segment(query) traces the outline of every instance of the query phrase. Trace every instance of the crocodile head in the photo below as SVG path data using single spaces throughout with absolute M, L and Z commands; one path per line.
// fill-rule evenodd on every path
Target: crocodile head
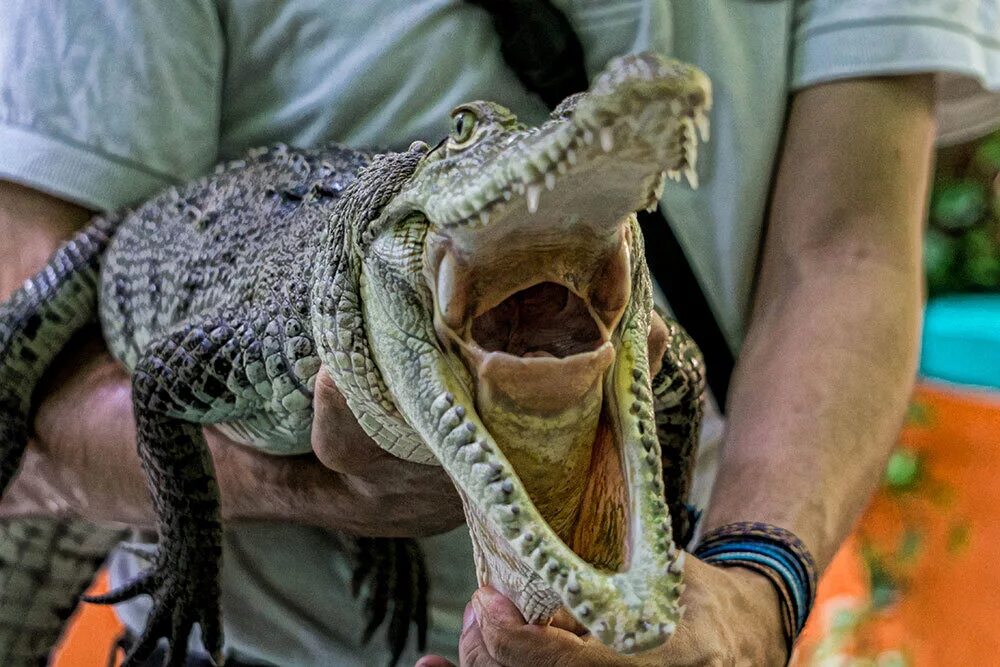
M 355 242 L 367 341 L 392 402 L 461 491 L 475 545 L 479 578 L 509 595 L 529 621 L 543 621 L 563 605 L 596 636 L 623 653 L 650 648 L 670 636 L 680 614 L 682 555 L 672 542 L 671 524 L 665 504 L 651 397 L 647 342 L 653 303 L 635 211 L 656 205 L 666 177 L 695 183 L 697 137 L 706 133 L 711 90 L 707 77 L 694 67 L 648 54 L 614 60 L 585 93 L 566 99 L 540 127 L 527 127 L 503 106 L 479 101 L 454 110 L 451 135 L 434 148 L 412 147 L 420 156 L 412 171 Z

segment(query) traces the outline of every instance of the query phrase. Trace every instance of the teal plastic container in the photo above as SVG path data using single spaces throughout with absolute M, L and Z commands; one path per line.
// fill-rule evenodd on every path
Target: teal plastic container
M 1000 391 L 1000 294 L 953 295 L 930 300 L 926 310 L 920 366 L 920 374 L 925 378 Z

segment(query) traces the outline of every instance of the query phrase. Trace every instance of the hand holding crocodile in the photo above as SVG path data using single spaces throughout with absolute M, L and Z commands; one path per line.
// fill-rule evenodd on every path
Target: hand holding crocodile
M 560 611 L 548 625 L 527 624 L 514 604 L 493 589 L 486 587 L 479 589 L 467 607 L 458 651 L 460 664 L 464 667 L 686 667 L 693 665 L 752 665 L 762 667 L 786 665 L 787 655 L 777 598 L 770 583 L 763 577 L 749 570 L 716 568 L 689 556 L 685 566 L 686 591 L 681 597 L 687 612 L 669 642 L 653 649 L 630 655 L 616 653 L 590 635 L 571 615 Z M 425 656 L 415 667 L 454 667 L 453 663 L 440 656 Z
M 440 468 L 409 463 L 387 455 L 361 429 L 328 376 L 318 378 L 313 437 L 317 454 L 322 450 L 325 464 L 308 454 L 295 457 L 272 457 L 239 445 L 209 426 L 204 433 L 217 470 L 223 519 L 289 521 L 366 536 L 415 536 L 435 534 L 462 524 L 463 516 L 459 498 Z M 94 337 L 66 349 L 43 387 L 34 426 L 35 438 L 25 453 L 22 471 L 4 498 L 0 514 L 7 517 L 49 515 L 81 518 L 100 523 L 154 528 L 155 517 L 138 459 L 128 373 Z

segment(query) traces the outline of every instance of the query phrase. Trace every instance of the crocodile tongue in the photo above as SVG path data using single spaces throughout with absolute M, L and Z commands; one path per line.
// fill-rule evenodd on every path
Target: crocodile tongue
M 603 376 L 614 359 L 614 349 L 609 341 L 595 350 L 561 359 L 543 352 L 531 353 L 526 357 L 517 357 L 506 353 L 473 351 L 467 353 L 467 362 L 475 371 L 477 412 L 511 462 L 542 515 L 557 534 L 568 544 L 574 544 L 573 532 L 583 505 L 582 500 L 590 478 L 587 473 L 592 464 L 593 448 L 600 424 L 603 402 Z

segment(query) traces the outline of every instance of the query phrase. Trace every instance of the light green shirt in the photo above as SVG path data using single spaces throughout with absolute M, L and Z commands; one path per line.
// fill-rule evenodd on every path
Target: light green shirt
M 482 10 L 453 0 L 291 0 L 279 3 L 268 0 L 6 0 L 0 31 L 0 175 L 96 208 L 115 208 L 206 172 L 216 161 L 274 141 L 304 146 L 332 139 L 355 145 L 402 148 L 417 138 L 434 141 L 446 132 L 447 113 L 454 104 L 476 98 L 497 99 L 533 124 L 546 115 L 542 103 L 525 92 L 501 58 L 490 20 Z M 847 76 L 938 71 L 941 136 L 953 140 L 994 127 L 1000 119 L 996 90 L 1000 89 L 1000 0 L 558 0 L 583 41 L 591 74 L 615 54 L 654 49 L 701 65 L 715 82 L 712 140 L 700 153 L 698 192 L 669 183 L 662 200 L 731 343 L 737 347 L 744 330 L 767 199 L 790 91 Z M 232 526 L 225 541 L 224 610 L 228 645 L 242 657 L 287 665 L 374 664 L 386 654 L 356 652 L 361 626 L 359 607 L 345 594 L 348 575 L 333 536 L 312 528 L 276 526 Z M 464 604 L 475 586 L 467 535 L 461 530 L 425 542 L 433 574 L 431 650 L 454 652 Z M 115 561 L 115 578 L 135 572 L 136 565 L 123 557 Z M 705 445 L 702 470 L 712 470 L 715 447 Z M 712 475 L 704 474 L 697 488 L 703 498 Z M 705 429 L 717 443 L 718 424 Z

